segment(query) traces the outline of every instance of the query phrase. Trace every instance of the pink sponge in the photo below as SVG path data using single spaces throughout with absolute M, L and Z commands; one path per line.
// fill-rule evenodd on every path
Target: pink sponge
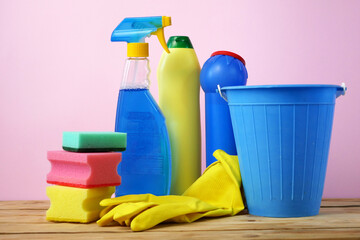
M 93 153 L 79 153 L 63 151 L 48 151 L 47 157 L 51 164 L 51 170 L 47 176 L 47 183 L 82 188 L 89 188 L 120 185 L 121 182 L 120 177 L 117 173 L 117 166 L 121 160 L 121 153 L 115 152 Z

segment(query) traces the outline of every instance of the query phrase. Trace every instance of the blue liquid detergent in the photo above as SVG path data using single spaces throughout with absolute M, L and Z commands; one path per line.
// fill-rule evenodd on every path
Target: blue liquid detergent
M 118 167 L 118 172 L 121 177 L 121 185 L 116 187 L 115 197 L 131 194 L 141 194 L 150 193 L 156 195 L 165 195 L 169 194 L 170 184 L 171 156 L 167 130 L 164 117 L 148 89 L 121 89 L 119 93 L 115 129 L 116 132 L 127 132 L 127 148 L 122 155 L 122 160 Z

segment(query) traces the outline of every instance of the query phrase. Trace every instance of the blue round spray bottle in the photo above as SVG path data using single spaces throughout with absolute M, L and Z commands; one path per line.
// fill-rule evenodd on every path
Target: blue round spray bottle
M 221 87 L 246 85 L 248 75 L 245 66 L 245 60 L 240 56 L 232 52 L 224 51 L 218 51 L 213 53 L 209 59 L 205 63 L 200 74 L 200 83 L 202 88 L 205 93 L 206 143 L 206 167 L 217 160 L 212 155 L 216 149 L 221 149 L 231 155 L 237 155 L 235 143 L 228 104 L 217 92 L 217 84 Z

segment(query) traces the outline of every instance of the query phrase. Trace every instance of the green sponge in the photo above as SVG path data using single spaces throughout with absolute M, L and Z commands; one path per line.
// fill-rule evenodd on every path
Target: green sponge
M 120 151 L 125 151 L 126 147 L 126 133 L 112 132 L 63 132 L 63 149 L 67 151 L 76 152 L 99 152 Z

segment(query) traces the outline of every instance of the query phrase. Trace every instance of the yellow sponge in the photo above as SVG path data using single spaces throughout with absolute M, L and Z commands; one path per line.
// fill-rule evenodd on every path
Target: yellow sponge
M 99 219 L 99 214 L 104 207 L 99 206 L 99 202 L 104 199 L 111 197 L 115 190 L 115 187 L 103 187 L 87 189 L 61 186 L 56 185 L 47 187 L 46 192 L 50 200 L 51 205 L 46 214 L 46 218 L 48 221 L 69 222 L 74 222 L 87 223 L 95 221 Z

